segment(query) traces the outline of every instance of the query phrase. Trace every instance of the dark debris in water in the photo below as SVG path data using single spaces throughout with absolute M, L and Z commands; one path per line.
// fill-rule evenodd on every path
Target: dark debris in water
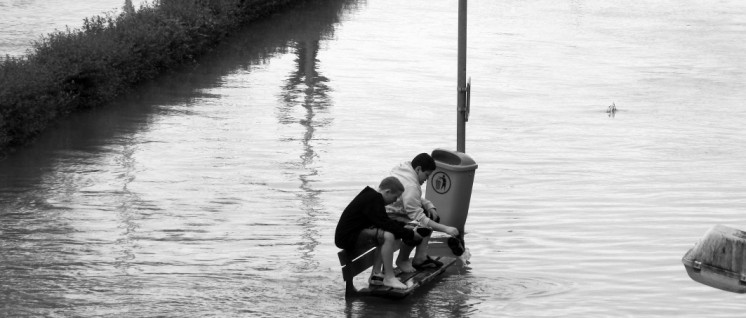
M 606 113 L 608 113 L 608 116 L 613 118 L 614 116 L 615 118 L 615 113 L 617 112 L 617 108 L 614 101 L 613 103 L 612 103 L 612 104 L 608 106 Z

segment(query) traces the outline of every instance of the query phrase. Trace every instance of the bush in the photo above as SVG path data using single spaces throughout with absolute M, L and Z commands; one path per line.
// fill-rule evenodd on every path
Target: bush
M 131 89 L 139 83 L 152 79 L 166 71 L 188 65 L 213 48 L 233 30 L 241 25 L 291 4 L 294 0 L 160 0 L 134 11 L 130 1 L 126 1 L 123 12 L 117 15 L 112 13 L 85 19 L 81 29 L 59 31 L 49 34 L 34 44 L 32 54 L 18 58 L 8 57 L 0 62 L 0 154 L 24 144 L 44 129 L 53 120 L 72 111 L 103 105 Z

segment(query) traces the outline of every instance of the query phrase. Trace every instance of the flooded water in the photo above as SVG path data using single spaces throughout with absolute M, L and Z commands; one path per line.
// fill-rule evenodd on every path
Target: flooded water
M 332 235 L 342 209 L 366 185 L 375 185 L 394 165 L 435 148 L 455 149 L 456 51 L 457 1 L 317 1 L 254 25 L 232 38 L 198 67 L 147 85 L 131 97 L 60 122 L 28 147 L 0 162 L 0 316 L 95 317 L 279 317 L 294 316 L 343 317 L 578 317 L 617 316 L 735 317 L 746 311 L 743 296 L 701 285 L 688 278 L 680 258 L 713 224 L 746 229 L 746 147 L 745 73 L 746 5 L 736 1 L 636 1 L 621 3 L 587 1 L 470 1 L 469 7 L 468 73 L 472 80 L 472 112 L 467 126 L 466 151 L 478 164 L 466 228 L 471 264 L 448 270 L 436 283 L 403 300 L 346 299 Z M 47 16 L 60 16 L 59 7 L 47 6 Z M 605 111 L 613 103 L 619 110 L 611 115 Z M 10 1 L 17 7 L 35 1 Z

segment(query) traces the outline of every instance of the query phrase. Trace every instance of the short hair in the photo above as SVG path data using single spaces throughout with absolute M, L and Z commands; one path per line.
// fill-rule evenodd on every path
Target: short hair
M 411 163 L 413 169 L 420 167 L 422 171 L 433 171 L 437 168 L 434 160 L 429 154 L 425 153 L 421 153 L 414 157 Z
M 404 187 L 402 183 L 395 177 L 394 176 L 390 176 L 383 179 L 380 184 L 379 187 L 380 190 L 389 190 L 396 193 L 401 193 L 404 191 Z

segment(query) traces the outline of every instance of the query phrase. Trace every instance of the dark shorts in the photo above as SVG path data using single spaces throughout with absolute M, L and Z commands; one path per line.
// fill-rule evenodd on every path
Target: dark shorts
M 361 231 L 356 242 L 355 247 L 367 246 L 373 244 L 371 245 L 379 246 L 384 243 L 384 230 L 377 228 L 369 228 Z

